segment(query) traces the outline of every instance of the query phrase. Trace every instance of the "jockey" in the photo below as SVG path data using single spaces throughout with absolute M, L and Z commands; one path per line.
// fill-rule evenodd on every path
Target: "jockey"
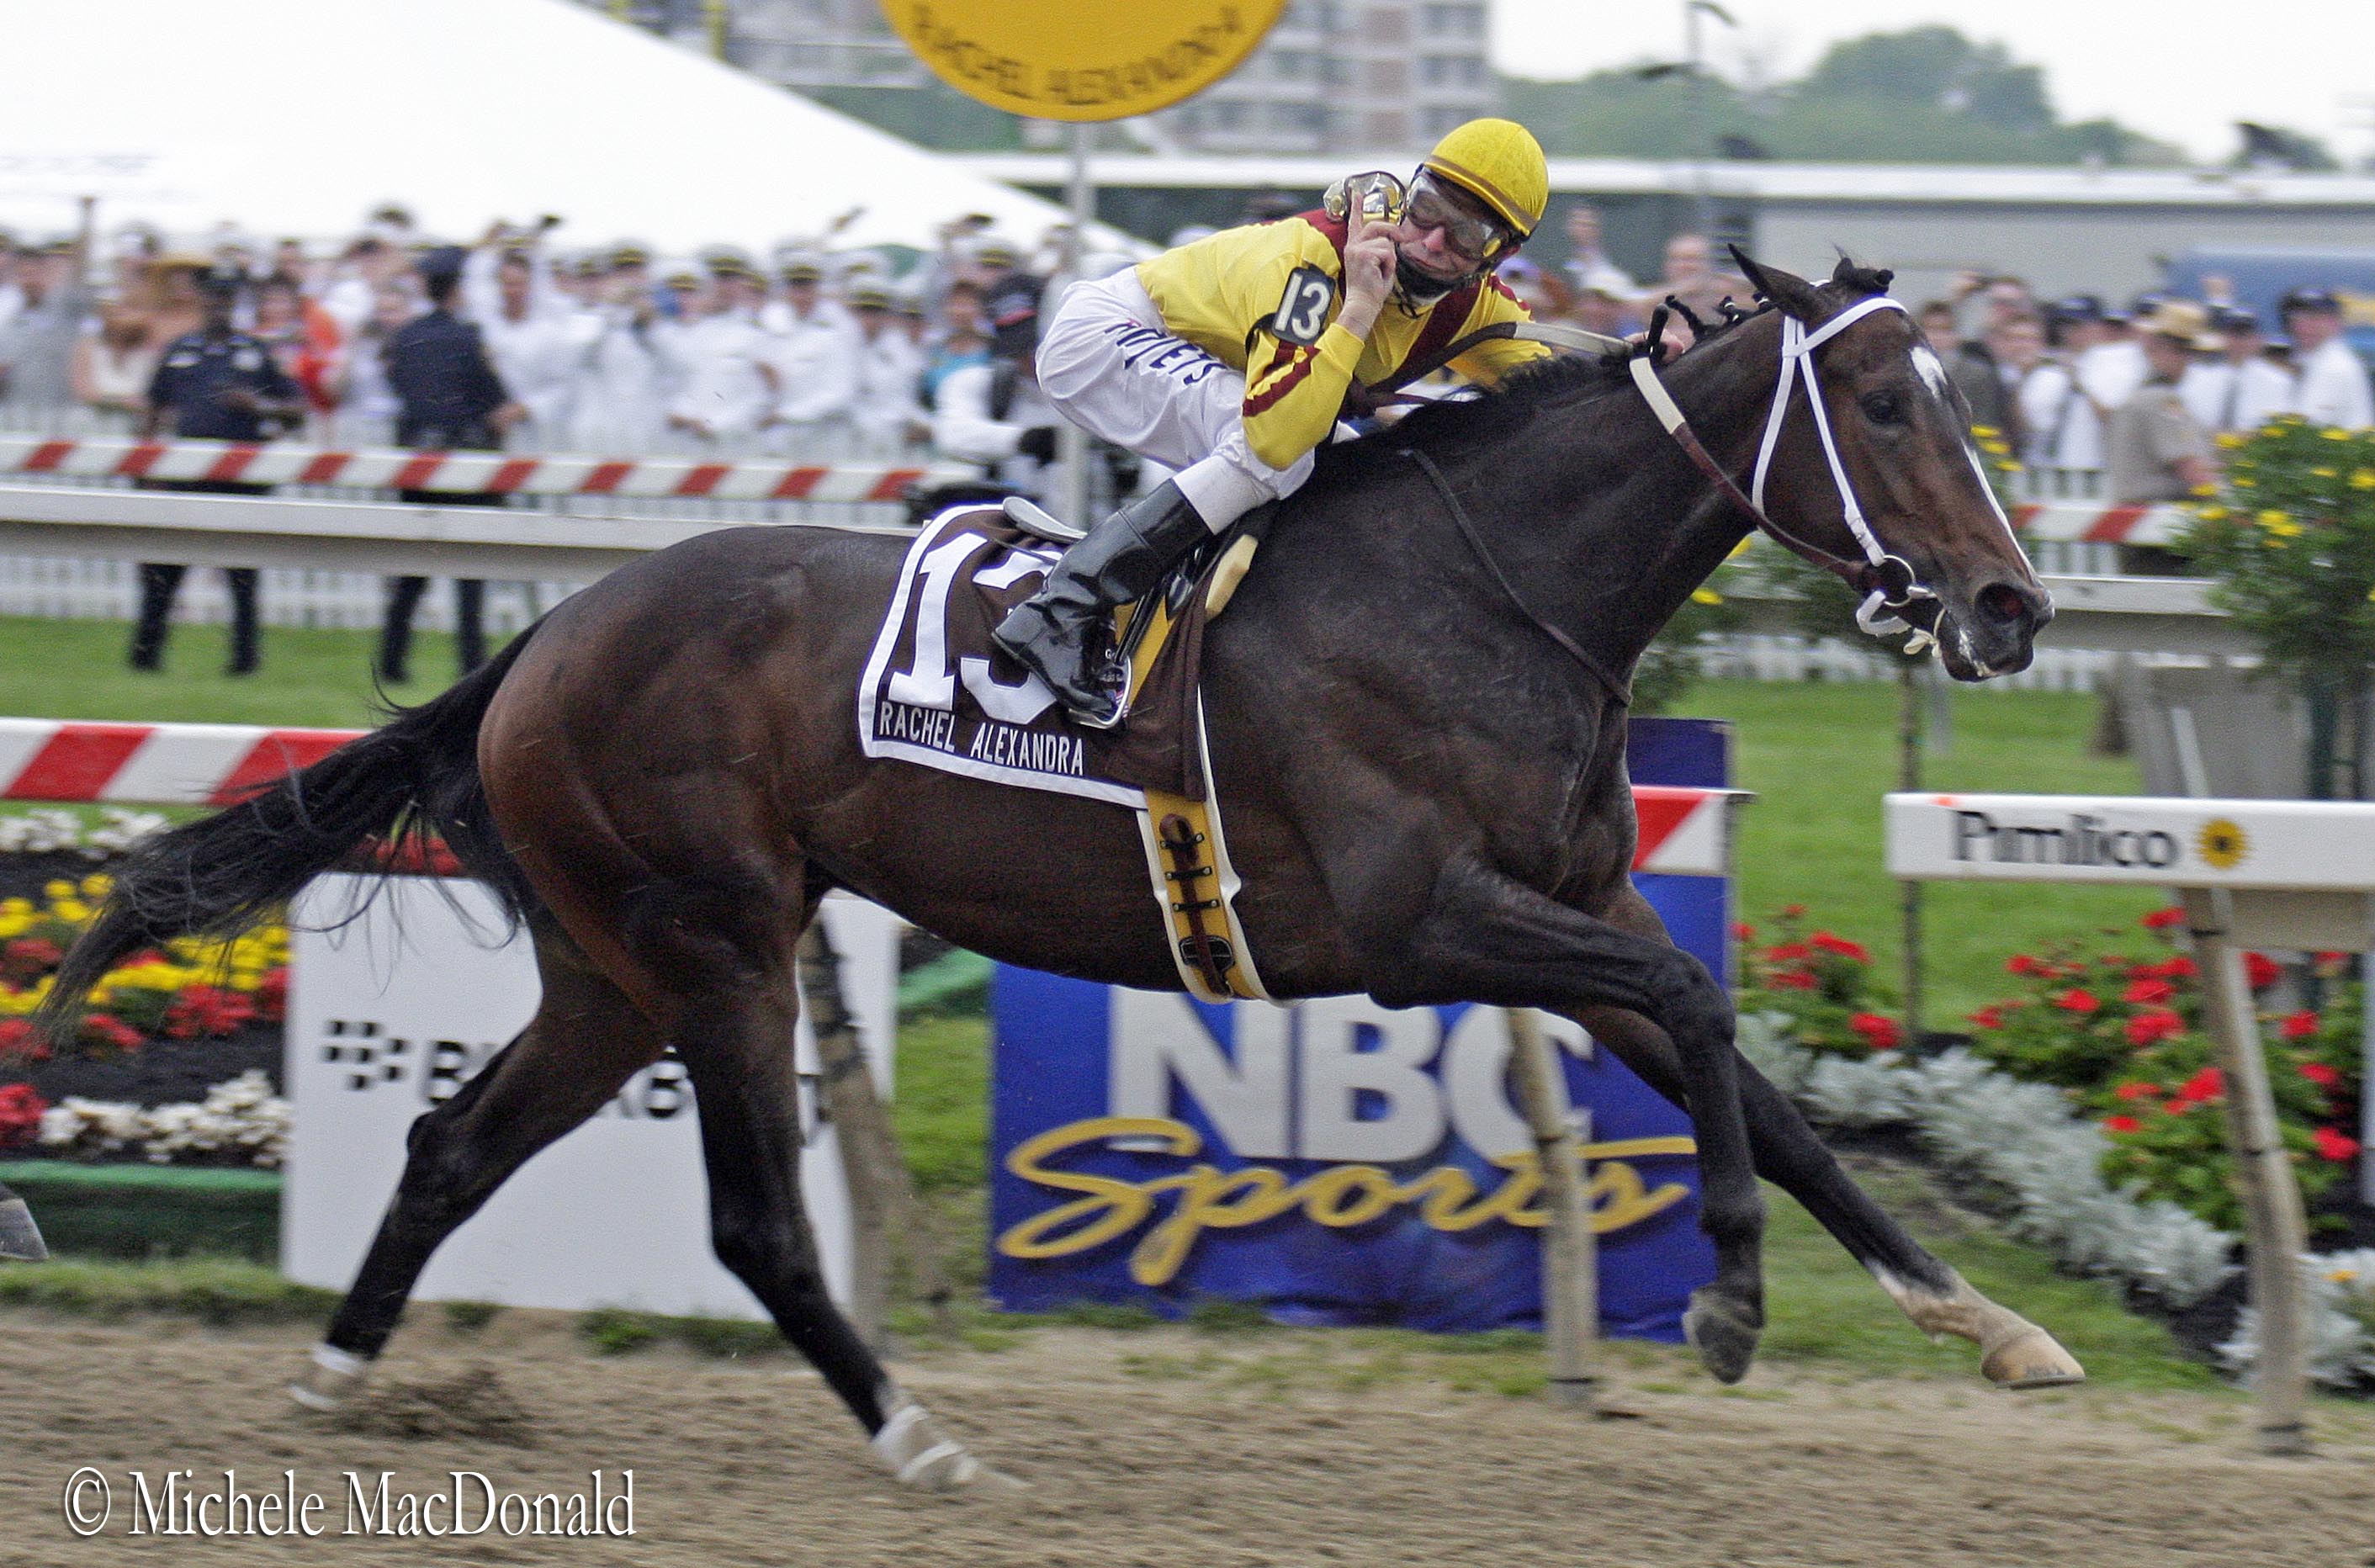
M 1218 232 L 1103 279 L 1074 284 L 1063 296 L 1037 352 L 1039 386 L 1075 425 L 1175 470 L 1174 477 L 1108 518 L 1067 551 L 1038 592 L 1001 620 L 995 640 L 1046 684 L 1077 724 L 1104 730 L 1118 723 L 1121 702 L 1104 635 L 1108 611 L 1150 593 L 1175 561 L 1257 506 L 1299 489 L 1343 415 L 1363 411 L 1362 394 L 1481 326 L 1527 318 L 1525 307 L 1491 275 L 1541 221 L 1549 194 L 1544 156 L 1531 134 L 1507 120 L 1476 119 L 1452 131 L 1427 155 L 1404 193 L 1391 175 L 1365 175 L 1339 184 L 1325 209 Z M 1451 368 L 1487 385 L 1549 351 L 1540 343 L 1496 337 L 1466 349 Z

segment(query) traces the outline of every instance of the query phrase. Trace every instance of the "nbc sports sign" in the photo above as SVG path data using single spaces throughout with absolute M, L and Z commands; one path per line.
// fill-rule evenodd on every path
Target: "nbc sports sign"
M 1041 1310 L 1072 1301 L 1135 1302 L 1173 1313 L 1208 1297 L 1250 1302 L 1290 1322 L 1393 1324 L 1443 1332 L 1539 1323 L 1539 1230 L 1547 1219 L 1530 1139 L 1508 1082 L 1511 1035 L 1502 1009 L 1467 1007 L 1388 1009 L 1363 996 L 1217 1005 L 1001 968 L 995 979 L 990 1293 L 1010 1310 Z M 1697 1227 L 1698 1185 L 1690 1123 L 1570 1023 L 1546 1018 L 1588 1149 L 1605 1332 L 1673 1339 L 1690 1291 L 1712 1278 L 1712 1252 Z M 1729 732 L 1709 721 L 1634 721 L 1632 747 L 1636 784 L 1720 789 L 1728 772 Z M 1721 876 L 1636 873 L 1678 942 L 1722 975 L 1730 888 Z M 1643 800 L 1644 842 L 1696 832 L 1670 789 Z

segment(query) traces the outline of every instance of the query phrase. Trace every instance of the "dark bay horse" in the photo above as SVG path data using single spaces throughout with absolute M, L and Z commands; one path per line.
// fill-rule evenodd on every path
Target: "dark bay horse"
M 299 1393 L 314 1405 L 343 1397 L 386 1341 L 431 1251 L 529 1157 L 597 1110 L 631 1074 L 673 1045 L 695 1083 L 717 1252 L 841 1396 L 902 1480 L 950 1485 L 982 1472 L 899 1392 L 827 1297 L 796 1184 L 794 944 L 828 889 L 852 889 L 951 941 L 1005 961 L 1121 985 L 1178 989 L 1130 812 L 860 756 L 853 699 L 907 541 L 818 527 L 716 531 L 626 567 L 577 595 L 450 691 L 241 805 L 174 831 L 133 856 L 55 984 L 55 1014 L 124 956 L 175 934 L 249 924 L 374 835 L 433 831 L 525 915 L 544 982 L 540 1011 L 488 1068 L 414 1126 L 401 1186 Z M 1577 1019 L 1695 1121 L 1718 1274 L 1689 1311 L 1689 1337 L 1716 1377 L 1743 1376 L 1763 1326 L 1760 1173 L 1790 1192 L 1868 1267 L 1919 1326 L 1978 1340 L 1988 1376 L 2013 1384 L 2076 1380 L 2080 1369 L 2043 1331 L 1982 1297 L 1915 1243 L 1847 1177 L 1787 1100 L 1737 1055 L 1728 1000 L 1633 890 L 1623 678 L 1645 645 L 1749 526 L 1660 428 L 1621 364 L 1565 360 L 1479 401 L 1416 413 L 1388 435 L 1325 452 L 1317 477 L 1282 508 L 1255 569 L 1207 638 L 1203 676 L 1211 748 L 1260 973 L 1282 997 L 1365 992 L 1392 1007 L 1459 1002 L 1545 1008 Z M 1817 379 L 1842 472 L 1875 534 L 1931 591 L 1943 658 L 1960 679 L 2024 667 L 2050 607 L 1970 456 L 1965 407 L 1901 310 L 1870 312 L 1822 347 Z M 1712 334 L 1668 369 L 1671 393 L 1726 473 L 1747 474 L 1778 385 L 1783 342 L 1885 291 L 1886 277 L 1845 265 L 1825 285 L 1755 268 L 1771 309 Z M 1775 447 L 1765 506 L 1775 523 L 1833 551 L 1851 551 L 1841 496 L 1801 391 Z

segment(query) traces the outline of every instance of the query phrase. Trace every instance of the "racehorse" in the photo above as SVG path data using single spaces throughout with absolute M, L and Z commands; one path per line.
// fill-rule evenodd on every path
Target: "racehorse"
M 2025 667 L 2050 606 L 1977 466 L 1965 405 L 1878 274 L 1842 264 L 1821 286 L 1742 258 L 1767 306 L 1718 324 L 1652 383 L 1702 447 L 1707 472 L 1662 429 L 1639 370 L 1618 360 L 1560 360 L 1475 401 L 1419 410 L 1384 435 L 1327 450 L 1315 480 L 1280 508 L 1257 563 L 1203 646 L 1210 757 L 1245 888 L 1239 908 L 1267 986 L 1282 998 L 1365 991 L 1388 1007 L 1470 1002 L 1551 1010 L 1578 1020 L 1695 1123 L 1717 1275 L 1691 1302 L 1687 1335 L 1715 1377 L 1743 1375 L 1764 1324 L 1759 1173 L 1791 1193 L 1869 1268 L 1920 1327 L 1976 1339 L 1996 1382 L 2073 1382 L 2084 1373 L 2049 1335 L 1973 1291 L 1854 1185 L 1789 1102 L 1736 1054 L 1731 1005 L 1702 965 L 1675 949 L 1628 878 L 1636 827 L 1625 772 L 1626 676 L 1648 642 L 1762 515 L 1774 530 L 1866 581 L 1937 638 L 1948 671 L 1966 681 Z M 951 1485 L 985 1472 L 900 1393 L 827 1295 L 796 1185 L 795 942 L 829 889 L 851 889 L 952 942 L 1008 962 L 1124 986 L 1180 989 L 1129 811 L 861 756 L 852 701 L 908 540 L 809 526 L 718 530 L 635 562 L 568 600 L 477 673 L 312 767 L 136 852 L 54 983 L 53 1020 L 120 959 L 174 935 L 251 924 L 373 839 L 434 832 L 526 920 L 543 981 L 540 1010 L 484 1071 L 413 1126 L 401 1185 L 298 1394 L 317 1406 L 343 1399 L 386 1341 L 431 1251 L 529 1157 L 596 1112 L 636 1071 L 672 1045 L 694 1083 L 717 1252 L 838 1393 L 904 1480 Z M 1734 480 L 1754 460 L 1760 513 Z

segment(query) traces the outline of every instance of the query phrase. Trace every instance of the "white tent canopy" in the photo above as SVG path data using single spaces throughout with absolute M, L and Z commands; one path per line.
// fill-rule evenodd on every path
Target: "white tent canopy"
M 789 237 L 816 238 L 841 215 L 857 212 L 833 243 L 933 245 L 936 226 L 962 213 L 987 212 L 1016 241 L 1033 243 L 1063 212 L 882 132 L 564 0 L 0 0 L 0 222 L 36 234 L 70 230 L 77 195 L 99 196 L 103 228 L 135 218 L 191 239 L 226 221 L 264 239 L 350 235 L 374 206 L 403 203 L 431 235 L 471 241 L 494 218 L 524 224 L 547 212 L 564 218 L 556 244 L 590 247 L 630 237 L 679 254 L 715 242 L 760 250 Z

